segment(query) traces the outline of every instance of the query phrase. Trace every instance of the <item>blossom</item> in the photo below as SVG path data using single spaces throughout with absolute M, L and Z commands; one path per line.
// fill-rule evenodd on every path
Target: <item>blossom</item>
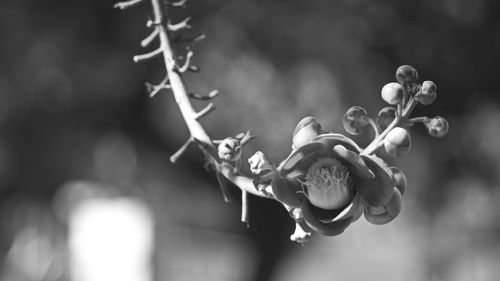
M 292 208 L 297 208 L 302 210 L 304 220 L 311 229 L 324 235 L 337 235 L 341 233 L 364 213 L 368 221 L 377 224 L 385 223 L 393 219 L 399 212 L 401 208 L 401 194 L 395 186 L 393 171 L 383 160 L 373 155 L 361 155 L 361 150 L 355 142 L 341 134 L 325 133 L 315 137 L 308 143 L 296 149 L 281 163 L 273 177 L 271 184 L 273 193 L 278 201 Z

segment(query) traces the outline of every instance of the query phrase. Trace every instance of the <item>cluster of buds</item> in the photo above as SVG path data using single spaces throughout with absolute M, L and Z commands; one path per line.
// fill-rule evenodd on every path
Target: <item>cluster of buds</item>
M 417 83 L 418 73 L 414 67 L 407 65 L 403 65 L 398 68 L 395 75 L 397 82 L 391 82 L 382 87 L 381 96 L 384 101 L 391 105 L 382 109 L 378 112 L 376 121 L 369 117 L 366 110 L 362 107 L 356 106 L 351 107 L 345 114 L 343 120 L 343 124 L 346 131 L 353 135 L 361 134 L 367 128 L 371 126 L 375 133 L 375 139 L 367 149 L 368 153 L 372 153 L 374 150 L 383 145 L 388 154 L 394 156 L 401 156 L 409 152 L 411 145 L 411 137 L 406 128 L 416 123 L 423 123 L 427 129 L 430 136 L 437 137 L 444 137 L 447 133 L 449 129 L 448 122 L 442 116 L 437 116 L 432 118 L 426 117 L 422 117 L 410 118 L 410 114 L 417 104 L 426 105 L 432 104 L 436 100 L 437 94 L 437 88 L 434 82 L 430 81 L 425 81 L 420 84 Z
M 381 155 L 400 156 L 410 152 L 411 138 L 407 128 L 418 122 L 423 123 L 432 137 L 444 137 L 449 129 L 447 121 L 440 116 L 432 118 L 424 117 L 409 118 L 411 113 L 417 104 L 428 105 L 436 100 L 436 85 L 431 81 L 425 81 L 421 84 L 417 83 L 418 74 L 415 68 L 404 64 L 396 72 L 396 82 L 391 82 L 382 87 L 381 98 L 390 105 L 379 111 L 376 119 L 372 119 L 364 108 L 357 106 L 351 107 L 343 117 L 344 128 L 349 134 L 358 135 L 370 127 L 374 130 L 374 138 L 370 144 L 364 148 L 359 147 L 353 140 L 343 135 L 324 131 L 318 121 L 313 117 L 305 117 L 297 125 L 292 136 L 292 150 L 289 156 L 276 168 L 266 160 L 261 151 L 257 153 L 249 160 L 252 166 L 251 171 L 255 174 L 260 174 L 265 166 L 267 171 L 267 180 L 272 173 L 270 184 L 274 197 L 285 206 L 296 223 L 296 231 L 290 236 L 291 240 L 301 243 L 307 242 L 314 232 L 329 236 L 340 234 L 353 222 L 359 219 L 362 215 L 371 223 L 379 225 L 388 223 L 399 215 L 402 205 L 402 197 L 408 187 L 405 173 L 399 167 L 391 167 L 377 155 L 383 147 L 386 152 Z

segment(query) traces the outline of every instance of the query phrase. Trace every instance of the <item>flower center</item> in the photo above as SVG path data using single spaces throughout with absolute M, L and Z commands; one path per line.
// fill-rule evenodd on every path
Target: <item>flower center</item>
M 352 198 L 354 193 L 352 185 L 352 179 L 347 168 L 338 161 L 338 160 L 330 158 L 320 158 L 314 162 L 308 170 L 304 181 L 300 181 L 304 189 L 304 193 L 312 205 L 325 209 L 331 210 L 339 208 L 346 205 Z

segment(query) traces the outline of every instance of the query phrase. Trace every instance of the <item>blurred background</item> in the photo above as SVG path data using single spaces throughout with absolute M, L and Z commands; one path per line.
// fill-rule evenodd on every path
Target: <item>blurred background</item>
M 202 121 L 211 137 L 218 140 L 250 129 L 258 137 L 246 147 L 246 158 L 261 149 L 276 164 L 290 152 L 292 131 L 302 116 L 315 115 L 327 130 L 343 133 L 341 117 L 351 105 L 363 105 L 373 117 L 385 106 L 379 90 L 394 79 L 395 69 L 404 63 L 417 67 L 421 80 L 434 80 L 438 87 L 438 100 L 431 106 L 417 107 L 412 116 L 444 116 L 450 123 L 450 134 L 441 140 L 430 137 L 421 125 L 412 129 L 412 150 L 405 157 L 386 160 L 405 170 L 409 182 L 401 215 L 387 226 L 373 226 L 362 218 L 337 237 L 317 237 L 305 248 L 288 240 L 295 226 L 281 205 L 266 199 L 250 197 L 250 229 L 240 222 L 239 190 L 233 188 L 234 202 L 224 204 L 214 174 L 203 169 L 203 155 L 194 147 L 174 166 L 168 159 L 188 138 L 187 131 L 171 95 L 167 91 L 149 99 L 143 82 L 159 82 L 164 74 L 161 60 L 134 65 L 131 56 L 145 52 L 138 44 L 149 32 L 145 26 L 151 10 L 147 3 L 123 12 L 114 9 L 112 0 L 62 1 L 1 0 L 0 11 L 0 280 L 144 281 L 163 280 L 317 280 L 474 280 L 479 281 L 498 280 L 500 273 L 500 142 L 500 2 L 483 0 L 364 1 L 358 0 L 315 1 L 221 0 L 190 1 L 186 10 L 171 11 L 174 22 L 189 15 L 196 30 L 207 34 L 207 39 L 193 46 L 195 63 L 203 72 L 184 76 L 189 89 L 202 94 L 218 88 L 222 94 L 215 101 L 217 110 Z M 368 144 L 370 135 L 354 138 L 362 145 Z M 202 108 L 204 104 L 196 101 L 195 107 Z

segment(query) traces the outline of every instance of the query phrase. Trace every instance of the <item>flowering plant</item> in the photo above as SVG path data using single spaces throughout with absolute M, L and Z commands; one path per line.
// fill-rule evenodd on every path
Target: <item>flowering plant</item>
M 358 106 L 351 107 L 344 116 L 343 123 L 345 130 L 349 133 L 355 135 L 361 134 L 368 126 L 374 130 L 374 140 L 363 150 L 351 139 L 343 135 L 326 132 L 314 117 L 305 117 L 297 125 L 293 133 L 292 153 L 274 170 L 271 186 L 275 198 L 287 207 L 297 223 L 296 232 L 291 236 L 292 240 L 303 243 L 310 239 L 312 231 L 331 236 L 340 234 L 363 214 L 366 220 L 374 224 L 385 224 L 394 219 L 401 210 L 402 198 L 407 186 L 406 177 L 402 170 L 396 167 L 391 167 L 376 155 L 383 146 L 386 153 L 392 156 L 402 156 L 410 150 L 411 144 L 410 134 L 405 128 L 422 121 L 431 136 L 442 137 L 447 133 L 449 127 L 447 121 L 441 117 L 429 118 L 425 117 L 409 118 L 411 112 L 417 104 L 430 105 L 436 98 L 436 86 L 432 81 L 426 81 L 421 85 L 417 84 L 417 72 L 412 66 L 402 65 L 396 72 L 397 82 L 390 82 L 381 89 L 381 96 L 389 104 L 395 106 L 383 108 L 378 114 L 376 121 L 369 117 L 365 109 Z
M 421 84 L 417 83 L 418 74 L 415 68 L 405 65 L 398 68 L 395 75 L 397 82 L 391 82 L 382 87 L 381 96 L 389 105 L 378 112 L 377 119 L 372 119 L 362 107 L 354 106 L 347 111 L 342 120 L 345 129 L 349 134 L 356 135 L 363 133 L 369 126 L 374 132 L 374 139 L 364 149 L 346 136 L 325 131 L 314 117 L 305 117 L 297 125 L 292 135 L 292 149 L 289 155 L 277 166 L 269 162 L 260 150 L 249 158 L 251 176 L 246 176 L 240 168 L 244 145 L 254 137 L 248 132 L 214 141 L 206 132 L 200 122 L 202 118 L 215 109 L 214 103 L 210 103 L 203 109 L 197 112 L 193 107 L 190 99 L 209 100 L 218 95 L 216 89 L 205 96 L 187 92 L 182 77 L 186 71 L 199 71 L 198 67 L 191 65 L 191 59 L 194 54 L 188 47 L 180 60 L 175 49 L 175 43 L 190 43 L 203 39 L 204 35 L 187 38 L 182 36 L 182 31 L 189 28 L 189 18 L 174 24 L 167 18 L 166 7 L 176 8 L 185 6 L 186 0 L 173 2 L 156 0 L 151 0 L 153 15 L 147 25 L 153 32 L 140 43 L 145 48 L 157 39 L 160 46 L 153 51 L 133 57 L 136 62 L 162 56 L 167 74 L 159 84 L 146 84 L 151 97 L 166 89 L 171 91 L 189 130 L 190 136 L 184 145 L 170 157 L 171 162 L 176 162 L 190 145 L 196 145 L 204 154 L 207 166 L 213 169 L 226 201 L 231 201 L 226 183 L 228 180 L 242 191 L 242 221 L 248 224 L 247 199 L 248 194 L 276 200 L 284 206 L 296 223 L 296 229 L 290 239 L 304 244 L 316 233 L 331 236 L 340 234 L 351 224 L 363 215 L 372 224 L 386 224 L 399 214 L 407 184 L 405 175 L 401 169 L 390 166 L 379 157 L 381 153 L 395 157 L 407 154 L 411 146 L 411 138 L 407 129 L 417 123 L 423 123 L 432 137 L 444 137 L 449 129 L 447 121 L 439 116 L 433 118 L 423 117 L 410 118 L 411 113 L 417 104 L 428 105 L 436 100 L 436 85 L 431 81 L 425 81 Z M 117 8 L 126 9 L 147 0 L 129 0 L 115 4 Z

